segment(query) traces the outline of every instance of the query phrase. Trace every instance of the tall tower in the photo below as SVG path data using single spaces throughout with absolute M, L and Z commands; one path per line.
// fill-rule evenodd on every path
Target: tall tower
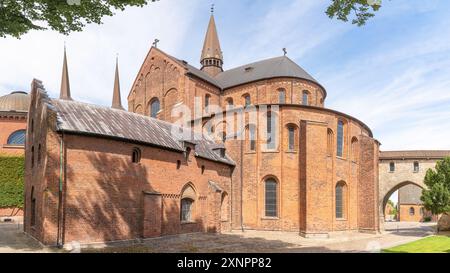
M 222 53 L 215 23 L 213 11 L 214 11 L 213 6 L 211 9 L 211 15 L 204 43 L 200 62 L 202 66 L 200 70 L 204 71 L 213 77 L 224 70 L 222 68 L 223 64 L 223 57 Z

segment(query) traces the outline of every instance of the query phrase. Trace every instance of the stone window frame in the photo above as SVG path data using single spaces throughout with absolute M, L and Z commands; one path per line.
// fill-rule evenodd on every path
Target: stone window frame
M 183 224 L 196 223 L 195 218 L 197 199 L 197 192 L 194 185 L 190 182 L 188 182 L 182 189 L 180 196 L 180 220 L 181 224 Z M 188 205 L 189 203 L 189 210 L 188 214 L 184 214 L 186 213 L 185 207 L 182 205 Z M 188 218 L 185 217 L 188 216 Z
M 293 153 L 298 152 L 299 148 L 299 127 L 297 124 L 293 123 L 287 123 L 285 126 L 287 132 L 286 151 L 287 152 L 289 152 Z M 291 143 L 291 135 L 291 130 L 293 130 L 293 140 L 292 138 L 293 143 Z M 292 144 L 293 147 L 291 147 L 291 144 Z

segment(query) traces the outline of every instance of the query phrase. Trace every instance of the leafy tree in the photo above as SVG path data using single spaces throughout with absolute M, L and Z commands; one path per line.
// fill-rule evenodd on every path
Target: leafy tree
M 330 18 L 336 18 L 339 20 L 346 22 L 349 20 L 349 17 L 354 16 L 351 23 L 360 26 L 365 25 L 366 21 L 375 15 L 374 13 L 380 9 L 382 0 L 332 0 L 331 5 L 327 8 L 326 13 Z
M 65 34 L 75 31 L 81 31 L 86 24 L 91 23 L 101 24 L 103 16 L 113 16 L 113 9 L 123 10 L 128 6 L 143 6 L 150 2 L 154 2 L 158 0 L 0 0 L 0 37 L 12 36 L 18 38 L 31 30 L 44 30 L 49 28 Z
M 450 212 L 450 157 L 448 157 L 443 160 L 437 162 L 435 170 L 429 169 L 426 174 L 424 182 L 427 188 L 422 191 L 421 199 L 424 203 L 424 207 L 431 212 L 436 215 L 446 212 Z

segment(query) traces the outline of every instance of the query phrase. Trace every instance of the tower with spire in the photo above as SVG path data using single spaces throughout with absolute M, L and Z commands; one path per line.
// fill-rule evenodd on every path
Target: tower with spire
M 200 70 L 204 71 L 214 78 L 218 73 L 223 72 L 223 57 L 218 36 L 214 16 L 214 5 L 211 8 L 211 14 L 209 23 L 204 43 L 200 62 L 202 66 Z
M 115 79 L 114 83 L 113 96 L 112 104 L 112 108 L 117 109 L 124 110 L 124 109 L 121 103 L 120 87 L 119 74 L 118 61 L 118 57 L 116 57 Z
M 72 100 L 70 90 L 70 86 L 68 68 L 66 51 L 66 47 L 64 45 L 64 52 L 63 63 L 62 76 L 61 83 L 60 96 L 59 98 L 63 100 Z

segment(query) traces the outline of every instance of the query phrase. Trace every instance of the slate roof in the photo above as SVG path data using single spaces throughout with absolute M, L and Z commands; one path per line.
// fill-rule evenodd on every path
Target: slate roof
M 281 56 L 260 61 L 248 64 L 219 73 L 215 78 L 215 79 L 219 81 L 223 89 L 259 80 L 277 77 L 291 77 L 305 79 L 315 83 L 319 84 L 314 78 L 298 65 L 286 56 Z
M 323 86 L 302 68 L 289 58 L 286 56 L 282 56 L 263 60 L 241 66 L 221 72 L 214 77 L 212 77 L 206 73 L 182 60 L 176 58 L 166 53 L 164 53 L 183 66 L 187 69 L 187 73 L 199 78 L 217 87 L 222 90 L 236 86 L 260 80 L 269 79 L 277 77 L 283 77 L 304 79 L 312 82 L 320 86 L 324 91 L 326 97 L 326 91 Z
M 149 117 L 117 109 L 74 101 L 51 99 L 50 103 L 57 116 L 57 131 L 61 132 L 81 134 L 127 140 L 133 142 L 146 144 L 180 152 L 185 152 L 184 141 L 180 135 L 172 134 L 172 129 L 179 131 L 181 128 L 170 123 Z M 228 156 L 222 157 L 213 149 L 217 149 L 217 145 L 215 141 L 205 136 L 196 133 L 195 137 L 186 140 L 195 144 L 195 155 L 199 157 L 231 165 L 236 165 Z M 193 135 L 193 131 L 185 129 L 191 135 Z
M 407 151 L 382 151 L 381 150 L 379 159 L 442 159 L 445 157 L 450 156 L 450 150 L 411 150 Z

